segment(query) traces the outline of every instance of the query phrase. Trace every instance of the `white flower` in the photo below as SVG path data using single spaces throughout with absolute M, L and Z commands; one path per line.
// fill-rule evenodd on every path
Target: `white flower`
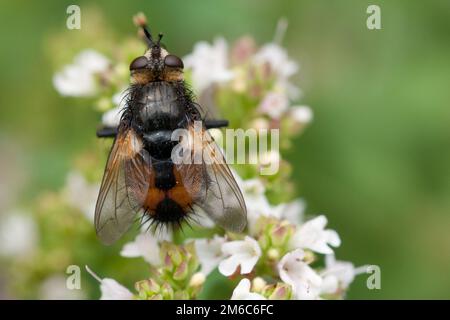
M 74 59 L 75 65 L 79 66 L 93 73 L 101 72 L 105 71 L 109 67 L 110 63 L 108 59 L 104 56 L 96 51 L 91 49 L 86 49 L 79 53 Z
M 253 179 L 243 180 L 239 180 L 238 184 L 244 195 L 245 200 L 246 200 L 248 219 L 252 222 L 256 221 L 257 218 L 262 215 L 269 216 L 271 213 L 271 208 L 269 203 L 265 195 L 265 187 L 260 179 L 255 178 Z
M 158 240 L 151 232 L 145 232 L 137 235 L 134 241 L 129 243 L 125 244 L 120 253 L 121 256 L 131 258 L 137 257 L 141 257 L 150 264 L 155 266 L 160 265 L 161 261 L 159 253 L 160 249 L 159 247 Z
M 294 61 L 289 59 L 288 55 L 286 50 L 277 44 L 273 43 L 268 43 L 260 48 L 260 49 L 255 55 L 253 60 L 257 63 L 267 63 L 271 66 L 271 71 L 275 73 L 278 77 L 283 78 L 287 78 L 295 74 L 299 70 L 299 65 Z
M 129 300 L 133 299 L 133 294 L 125 287 L 113 279 L 107 278 L 102 279 L 86 266 L 86 270 L 98 281 L 100 282 L 101 296 L 100 300 Z
M 273 216 L 277 217 L 278 219 L 282 219 L 286 220 L 295 225 L 299 225 L 303 219 L 303 215 L 305 208 L 305 202 L 301 199 L 297 199 L 293 201 L 288 203 L 282 203 L 276 206 L 272 209 Z
M 234 290 L 232 295 L 231 300 L 265 300 L 267 299 L 263 296 L 257 293 L 250 292 L 250 290 L 251 284 L 249 280 L 250 279 L 244 278 L 239 283 Z
M 336 247 L 340 246 L 341 241 L 336 231 L 328 229 L 324 230 L 327 223 L 327 220 L 325 216 L 321 215 L 305 223 L 298 228 L 294 234 L 290 242 L 290 248 L 300 248 L 309 249 L 316 252 L 323 254 L 332 254 L 333 250 L 329 247 L 331 246 Z
M 192 77 L 193 85 L 197 91 L 202 91 L 211 85 L 211 84 L 225 82 L 233 78 L 233 72 L 228 67 L 228 53 L 226 41 L 222 38 L 216 38 L 212 45 L 203 41 L 196 44 L 192 53 L 184 57 L 183 60 L 186 67 L 192 69 Z
M 313 117 L 313 113 L 311 109 L 307 106 L 293 106 L 289 108 L 288 115 L 290 118 L 294 120 L 294 122 L 302 124 L 306 124 L 312 121 Z
M 330 254 L 325 256 L 325 269 L 321 273 L 323 280 L 321 292 L 331 294 L 336 293 L 340 289 L 347 289 L 353 281 L 355 276 L 366 272 L 368 266 L 364 266 L 356 268 L 354 266 L 351 262 L 343 261 L 337 261 L 334 255 Z
M 256 178 L 244 180 L 232 169 L 233 174 L 238 185 L 243 194 L 246 203 L 247 213 L 248 226 L 250 234 L 254 234 L 256 223 L 260 216 L 270 216 L 272 212 L 272 208 L 267 199 L 265 195 L 265 187 L 261 180 Z
M 112 103 L 118 107 L 123 108 L 127 106 L 127 102 L 128 88 L 123 88 L 123 89 L 112 96 Z
M 252 179 L 242 180 L 234 170 L 233 174 L 245 198 L 247 209 L 247 216 L 249 229 L 251 234 L 255 231 L 255 225 L 260 216 L 273 217 L 287 220 L 295 225 L 299 225 L 302 220 L 305 207 L 304 200 L 298 199 L 288 203 L 284 203 L 274 206 L 271 205 L 265 195 L 265 187 L 262 181 L 256 178 Z
M 282 281 L 292 286 L 295 297 L 300 300 L 306 300 L 317 299 L 319 296 L 322 283 L 322 278 L 310 267 L 303 260 L 305 255 L 303 249 L 297 249 L 286 254 L 280 261 L 278 267 L 279 275 Z
M 244 180 L 233 170 L 232 170 L 234 177 L 244 196 L 246 202 L 248 226 L 251 235 L 255 230 L 255 225 L 260 216 L 273 217 L 279 219 L 284 219 L 295 225 L 299 225 L 302 221 L 305 208 L 305 203 L 301 198 L 288 203 L 284 203 L 274 206 L 270 204 L 265 194 L 266 189 L 261 179 L 256 178 Z
M 115 107 L 115 108 L 109 110 L 105 112 L 102 116 L 102 124 L 107 127 L 112 127 L 112 128 L 120 126 L 119 125 L 120 121 L 123 109 L 124 108 L 119 107 Z
M 228 276 L 232 275 L 237 269 L 240 265 L 240 274 L 247 274 L 251 272 L 256 264 L 261 255 L 261 248 L 256 240 L 246 235 L 245 240 L 228 242 L 222 245 L 222 251 L 227 258 L 219 263 L 219 270 L 223 275 Z
M 262 48 L 254 55 L 254 62 L 257 64 L 268 64 L 276 79 L 276 88 L 285 90 L 292 99 L 295 99 L 299 97 L 300 93 L 299 89 L 291 84 L 287 79 L 298 72 L 299 66 L 295 61 L 289 59 L 287 51 L 276 43 L 269 43 L 261 47 Z
M 201 270 L 203 274 L 207 275 L 217 267 L 223 258 L 222 245 L 226 242 L 226 238 L 216 235 L 211 239 L 195 239 L 194 242 L 196 250 L 197 256 L 199 260 L 201 266 Z
M 4 215 L 3 216 L 0 222 L 0 256 L 22 256 L 30 253 L 35 248 L 38 238 L 38 232 L 37 227 L 32 217 L 26 213 L 20 212 L 12 212 Z
M 80 67 L 75 65 L 67 65 L 59 72 L 54 75 L 53 80 L 53 84 L 56 89 L 61 95 L 66 96 L 76 96 L 74 97 L 90 96 L 94 95 L 96 91 L 96 87 L 95 80 L 91 72 Z
M 107 58 L 95 51 L 90 49 L 87 49 L 78 54 L 75 58 L 73 63 L 64 67 L 61 71 L 56 73 L 53 78 L 53 82 L 54 86 L 59 93 L 64 96 L 92 96 L 96 91 L 97 87 L 94 75 L 104 71 L 108 68 L 109 62 Z
M 112 109 L 105 112 L 102 116 L 102 124 L 107 127 L 118 127 L 119 125 L 122 113 L 127 104 L 127 95 L 128 93 L 126 88 L 124 88 L 124 89 L 113 95 L 112 100 L 113 103 L 116 107 Z
M 101 282 L 100 288 L 101 290 L 101 296 L 100 300 L 129 300 L 133 299 L 133 294 L 125 287 L 116 281 L 116 280 L 108 278 L 104 278 Z
M 72 290 L 68 289 L 67 284 L 67 280 L 65 276 L 59 275 L 54 275 L 47 278 L 40 284 L 39 289 L 39 299 L 44 300 L 78 300 L 86 298 L 82 290 L 78 290 L 74 289 Z
M 254 233 L 256 225 L 256 223 L 261 216 L 270 217 L 272 212 L 272 208 L 265 195 L 262 195 L 257 197 L 246 197 L 244 196 L 246 204 L 247 210 L 247 215 L 248 225 L 250 233 Z
M 278 119 L 287 111 L 289 106 L 289 102 L 288 98 L 285 94 L 278 92 L 268 92 L 259 105 L 258 109 L 261 113 L 266 114 L 273 119 Z
M 68 203 L 75 208 L 79 209 L 90 221 L 94 221 L 94 217 L 96 202 L 100 186 L 99 184 L 92 184 L 88 183 L 84 177 L 80 172 L 76 171 L 72 171 L 68 173 L 66 180 L 66 184 L 64 188 L 64 195 Z

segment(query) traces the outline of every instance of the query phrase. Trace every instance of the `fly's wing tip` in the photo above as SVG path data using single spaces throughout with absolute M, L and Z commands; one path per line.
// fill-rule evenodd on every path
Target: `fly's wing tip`
M 109 246 L 113 244 L 119 239 L 122 237 L 123 233 L 118 231 L 114 229 L 114 230 L 111 229 L 106 226 L 102 228 L 98 228 L 98 226 L 96 226 L 96 233 L 98 238 L 103 245 L 105 245 Z
M 106 246 L 110 246 L 114 244 L 117 240 L 116 239 L 112 239 L 101 237 L 103 236 L 98 235 L 98 237 L 101 243 Z
M 238 224 L 236 225 L 235 229 L 237 233 L 242 233 L 245 229 L 247 226 L 247 219 L 245 216 L 245 219 Z
M 242 233 L 245 229 L 247 226 L 247 216 L 245 210 L 244 212 L 238 211 L 240 212 L 236 212 L 230 213 L 230 212 L 221 219 L 216 217 L 209 217 L 216 221 L 217 224 L 226 230 L 227 230 L 234 233 Z

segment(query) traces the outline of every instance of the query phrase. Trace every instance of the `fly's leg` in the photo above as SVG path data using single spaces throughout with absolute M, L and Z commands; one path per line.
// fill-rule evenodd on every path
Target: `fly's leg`
M 96 134 L 98 138 L 114 138 L 117 134 L 117 127 L 102 127 L 97 130 Z M 218 128 L 227 127 L 229 123 L 228 120 L 205 120 L 205 123 L 206 129 Z

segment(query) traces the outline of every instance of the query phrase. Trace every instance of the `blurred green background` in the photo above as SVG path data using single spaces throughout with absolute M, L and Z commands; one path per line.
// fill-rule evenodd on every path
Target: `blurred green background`
M 301 63 L 301 70 L 296 80 L 305 93 L 302 102 L 312 107 L 316 114 L 313 123 L 298 140 L 289 158 L 295 166 L 294 179 L 298 187 L 298 194 L 308 200 L 307 214 L 326 213 L 331 227 L 339 232 L 343 242 L 337 253 L 339 259 L 352 261 L 355 265 L 376 264 L 382 268 L 381 290 L 368 290 L 365 285 L 366 276 L 359 277 L 351 287 L 348 295 L 349 299 L 410 298 L 450 298 L 450 1 L 374 1 L 354 0 L 332 1 L 270 1 L 264 0 L 170 1 L 97 1 L 95 5 L 118 36 L 129 36 L 136 32 L 129 18 L 138 11 L 146 12 L 154 31 L 164 31 L 166 46 L 181 56 L 191 51 L 194 43 L 200 40 L 211 40 L 219 34 L 232 41 L 245 34 L 251 34 L 261 43 L 271 41 L 277 20 L 283 16 L 289 20 L 289 28 L 283 43 L 288 48 L 290 56 Z M 2 196 L 1 211 L 19 203 L 27 203 L 43 190 L 55 190 L 62 186 L 73 156 L 93 140 L 93 133 L 98 121 L 93 110 L 75 99 L 62 99 L 53 88 L 51 80 L 55 67 L 46 47 L 48 37 L 66 28 L 66 7 L 76 3 L 82 8 L 94 5 L 91 1 L 10 2 L 0 4 L 1 71 L 0 76 L 0 134 L 2 183 L 19 183 L 18 195 Z M 382 29 L 371 31 L 366 28 L 366 9 L 369 4 L 381 5 Z M 72 32 L 90 32 L 83 28 Z

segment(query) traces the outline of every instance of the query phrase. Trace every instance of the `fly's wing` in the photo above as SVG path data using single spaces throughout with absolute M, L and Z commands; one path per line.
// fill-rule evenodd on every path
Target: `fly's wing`
M 229 231 L 236 232 L 240 232 L 246 227 L 247 221 L 247 215 L 245 202 L 243 196 L 221 151 L 208 132 L 203 128 L 201 134 L 201 142 L 196 138 L 191 138 L 192 143 L 185 144 L 183 163 L 176 164 L 176 169 L 180 174 L 184 187 L 190 194 L 193 201 L 193 207 L 199 207 L 218 225 Z M 189 132 L 194 131 L 191 125 Z
M 95 226 L 97 234 L 104 244 L 111 244 L 121 237 L 129 228 L 134 221 L 136 215 L 141 209 L 146 197 L 150 179 L 150 158 L 148 154 L 142 147 L 142 141 L 132 128 L 121 125 L 109 156 L 107 163 L 95 209 Z

